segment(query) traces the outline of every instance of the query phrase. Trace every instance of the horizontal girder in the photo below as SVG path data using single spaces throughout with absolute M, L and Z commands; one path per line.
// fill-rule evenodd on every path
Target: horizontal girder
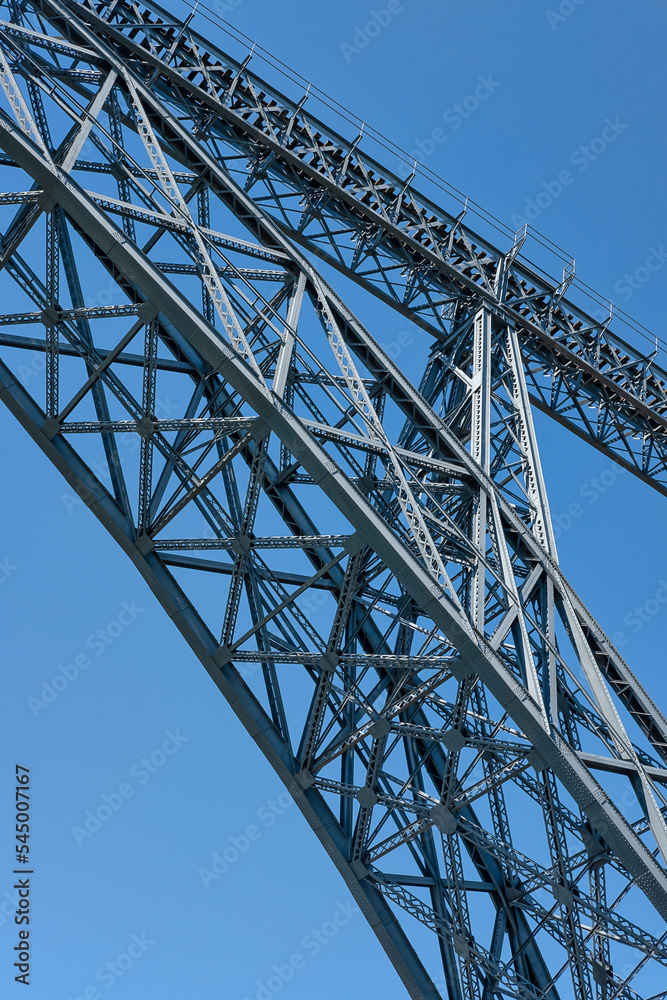
M 204 120 L 203 142 L 217 142 L 217 154 L 224 159 L 224 145 L 229 146 L 229 168 L 253 188 L 253 195 L 291 237 L 447 343 L 452 315 L 481 299 L 517 327 L 533 403 L 662 492 L 667 492 L 667 372 L 614 333 L 608 321 L 597 321 L 566 296 L 574 272 L 568 271 L 561 282 L 552 282 L 519 255 L 520 241 L 503 251 L 472 230 L 462 217 L 453 217 L 362 152 L 361 146 L 342 138 L 309 113 L 305 100 L 296 104 L 259 77 L 192 30 L 181 31 L 158 4 L 115 3 L 110 17 L 104 3 L 97 10 L 76 3 L 78 18 L 66 16 L 67 3 L 46 2 L 34 4 L 59 27 L 65 39 L 84 48 L 79 18 L 104 35 L 106 43 L 159 93 L 190 117 L 196 130 Z M 202 166 L 190 157 L 186 164 L 196 177 Z M 22 29 L 7 28 L 19 44 Z

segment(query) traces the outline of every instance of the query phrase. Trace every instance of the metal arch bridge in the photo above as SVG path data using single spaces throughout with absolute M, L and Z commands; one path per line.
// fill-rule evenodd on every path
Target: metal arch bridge
M 667 964 L 667 721 L 567 581 L 559 566 L 531 412 L 535 405 L 667 494 L 667 374 L 568 299 L 572 272 L 553 284 L 522 259 L 520 239 L 504 253 L 372 160 L 266 82 L 153 3 L 14 0 L 0 4 L 0 172 L 1 244 L 0 391 L 4 402 L 131 559 L 292 795 L 349 887 L 413 1000 L 637 999 L 654 992 Z M 313 263 L 316 257 L 434 335 L 421 383 L 413 386 Z M 45 358 L 44 396 L 35 400 L 20 381 L 36 351 Z M 85 295 L 90 274 L 107 275 L 114 302 L 104 306 Z M 635 798 L 629 820 L 613 802 L 626 784 Z M 299 602 L 311 591 L 323 602 L 312 622 Z M 421 951 L 426 927 L 438 948 Z

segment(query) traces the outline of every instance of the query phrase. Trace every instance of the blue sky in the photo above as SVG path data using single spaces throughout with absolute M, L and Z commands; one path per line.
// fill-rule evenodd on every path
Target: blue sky
M 5 482 L 2 498 L 1 591 L 4 647 L 0 807 L 7 831 L 15 761 L 30 765 L 33 777 L 34 913 L 34 997 L 46 1000 L 104 997 L 217 1000 L 261 999 L 260 986 L 277 974 L 289 980 L 279 992 L 292 1000 L 368 995 L 400 1000 L 405 993 L 369 928 L 353 908 L 344 885 L 261 755 L 126 559 L 14 420 L 1 410 Z M 577 277 L 662 337 L 666 279 L 664 46 L 667 12 L 665 1 L 559 0 L 377 3 L 242 0 L 218 4 L 225 18 L 304 77 L 497 218 L 508 234 L 532 211 L 532 224 L 577 262 Z M 660 704 L 667 705 L 667 613 L 662 609 L 637 628 L 635 614 L 667 580 L 665 499 L 538 413 L 536 420 L 563 570 L 610 634 L 622 633 L 621 650 Z M 15 930 L 2 904 L 11 898 L 11 841 L 4 836 L 0 877 L 0 942 L 4 996 L 22 996 L 7 974 Z M 90 837 L 80 833 L 87 814 L 105 803 L 110 816 Z M 397 315 L 388 325 L 383 311 L 382 342 L 397 343 L 407 324 Z M 68 681 L 51 703 L 39 708 L 46 684 L 59 675 Z M 564 262 L 532 240 L 542 265 L 556 271 Z M 225 47 L 225 35 L 203 19 L 199 27 Z M 363 319 L 373 329 L 373 302 L 364 301 Z M 215 854 L 228 858 L 227 871 L 214 872 Z M 401 158 L 387 151 L 386 160 L 398 170 Z M 650 255 L 662 267 L 648 271 Z

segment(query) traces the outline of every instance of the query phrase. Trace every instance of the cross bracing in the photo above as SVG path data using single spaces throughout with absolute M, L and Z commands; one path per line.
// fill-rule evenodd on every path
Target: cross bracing
M 567 299 L 570 272 L 554 287 L 522 260 L 520 240 L 502 253 L 365 157 L 356 142 L 345 142 L 253 74 L 153 4 L 25 2 L 4 3 L 0 61 L 4 100 L 1 115 L 2 398 L 135 564 L 290 792 L 343 876 L 412 998 L 633 998 L 649 995 L 667 960 L 666 720 L 568 583 L 559 565 L 531 410 L 537 405 L 664 493 L 664 373 Z M 318 257 L 434 335 L 421 383 L 414 386 L 313 263 Z M 28 394 L 21 373 L 36 351 L 46 359 L 42 394 Z M 87 293 L 92 274 L 114 291 L 108 304 Z M 635 799 L 627 815 L 613 804 L 627 785 Z M 438 947 L 424 950 L 421 926 Z

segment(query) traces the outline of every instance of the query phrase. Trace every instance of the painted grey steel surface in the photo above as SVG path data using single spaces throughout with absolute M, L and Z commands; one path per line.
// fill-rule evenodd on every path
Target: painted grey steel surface
M 664 921 L 667 916 L 667 722 L 568 583 L 559 566 L 530 406 L 538 405 L 665 493 L 664 374 L 566 299 L 569 276 L 552 288 L 520 258 L 520 241 L 503 254 L 440 211 L 281 95 L 153 4 L 42 2 L 1 4 L 0 75 L 6 101 L 0 113 L 0 204 L 15 207 L 0 247 L 1 398 L 133 561 L 292 795 L 349 886 L 412 998 L 638 998 L 648 973 L 667 962 Z M 318 256 L 435 334 L 420 386 L 412 385 L 312 263 Z M 35 351 L 46 358 L 43 398 L 32 398 L 21 383 L 21 368 Z M 113 304 L 90 301 L 82 276 L 95 272 L 113 288 Z M 630 820 L 613 803 L 622 782 L 634 793 Z M 438 959 L 425 946 L 420 924 L 435 935 Z

